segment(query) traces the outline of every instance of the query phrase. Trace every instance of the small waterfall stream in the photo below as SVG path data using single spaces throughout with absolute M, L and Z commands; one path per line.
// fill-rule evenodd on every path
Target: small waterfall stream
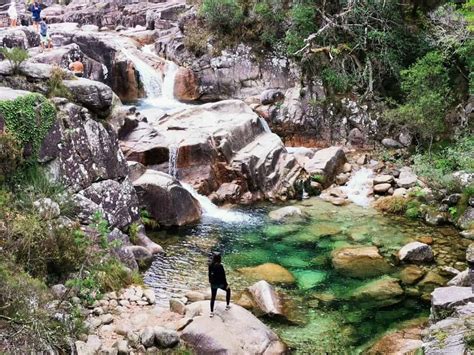
M 370 169 L 366 168 L 362 168 L 354 174 L 349 181 L 346 186 L 342 187 L 342 189 L 347 195 L 349 200 L 358 205 L 364 207 L 368 207 L 373 200 L 373 199 L 370 195 L 372 191 L 372 187 L 374 172 Z
M 179 151 L 179 145 L 173 144 L 169 146 L 169 161 L 168 174 L 174 178 L 178 180 L 177 162 Z
M 262 125 L 263 128 L 266 133 L 272 133 L 272 132 L 268 124 L 264 118 L 260 116 L 259 115 L 259 120 L 261 125 Z

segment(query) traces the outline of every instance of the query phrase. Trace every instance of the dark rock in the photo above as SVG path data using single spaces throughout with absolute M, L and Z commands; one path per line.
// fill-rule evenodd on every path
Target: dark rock
M 452 194 L 443 199 L 441 203 L 449 206 L 450 207 L 457 205 L 457 204 L 461 198 L 461 194 Z
M 106 117 L 110 112 L 113 100 L 113 93 L 111 88 L 104 84 L 99 82 L 90 80 L 83 78 L 79 78 L 76 80 L 64 80 L 63 83 L 71 92 L 75 101 L 89 109 L 100 117 Z
M 281 91 L 273 89 L 267 89 L 260 94 L 260 100 L 261 104 L 266 105 L 273 104 L 280 101 L 284 100 L 285 96 L 284 95 Z
M 431 262 L 433 259 L 433 254 L 432 250 L 430 246 L 426 244 L 418 242 L 413 242 L 406 245 L 399 250 L 398 255 L 399 259 L 404 262 Z
M 395 139 L 388 138 L 384 138 L 381 142 L 383 146 L 384 146 L 388 148 L 396 149 L 398 148 L 402 148 L 403 146 L 400 142 L 393 140 Z
M 348 138 L 349 143 L 356 146 L 361 146 L 365 144 L 366 140 L 366 138 L 364 134 L 357 128 L 353 128 L 349 133 Z

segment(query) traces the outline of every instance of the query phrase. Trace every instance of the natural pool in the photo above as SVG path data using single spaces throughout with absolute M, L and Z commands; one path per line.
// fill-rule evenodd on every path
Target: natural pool
M 291 323 L 268 319 L 263 320 L 274 329 L 296 353 L 355 353 L 361 351 L 378 336 L 408 320 L 425 317 L 429 314 L 429 303 L 421 299 L 424 293 L 425 298 L 440 279 L 431 277 L 421 287 L 402 285 L 403 295 L 399 294 L 388 300 L 377 294 L 378 281 L 390 280 L 388 286 L 396 284 L 403 266 L 397 265 L 395 256 L 400 247 L 421 237 L 431 239 L 437 263 L 423 267 L 425 273 L 433 269 L 438 275 L 441 266 L 464 267 L 464 254 L 468 241 L 459 237 L 457 232 L 450 228 L 433 228 L 407 219 L 384 216 L 373 210 L 351 205 L 343 207 L 336 207 L 317 198 L 295 202 L 309 217 L 305 220 L 287 223 L 274 223 L 268 219 L 267 212 L 279 206 L 266 206 L 243 210 L 250 218 L 239 223 L 224 223 L 217 220 L 206 218 L 199 225 L 160 232 L 155 235 L 155 240 L 165 248 L 167 256 L 157 258 L 145 276 L 145 282 L 156 290 L 163 303 L 167 304 L 169 298 L 182 295 L 189 289 L 203 289 L 207 288 L 207 258 L 211 251 L 223 252 L 223 260 L 234 295 L 255 282 L 251 275 L 243 276 L 237 269 L 270 262 L 281 265 L 291 272 L 297 281 L 293 285 L 275 287 L 283 294 L 290 312 Z M 331 259 L 333 251 L 348 246 L 375 246 L 390 266 L 385 266 L 383 272 L 374 272 L 375 276 L 359 278 L 348 277 L 347 273 L 334 270 Z

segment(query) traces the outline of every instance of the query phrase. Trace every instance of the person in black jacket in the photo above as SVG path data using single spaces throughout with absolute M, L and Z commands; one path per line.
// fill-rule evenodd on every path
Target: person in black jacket
M 231 291 L 226 279 L 225 271 L 223 266 L 221 263 L 221 255 L 218 253 L 214 253 L 212 257 L 212 261 L 208 266 L 208 271 L 209 281 L 211 285 L 211 298 L 210 307 L 211 311 L 210 315 L 211 319 L 214 315 L 214 307 L 215 301 L 217 294 L 218 289 L 226 290 L 226 301 L 227 305 L 225 309 L 226 311 L 230 309 L 230 305 Z

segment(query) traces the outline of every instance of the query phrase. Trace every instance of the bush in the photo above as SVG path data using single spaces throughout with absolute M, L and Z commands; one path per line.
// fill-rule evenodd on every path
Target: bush
M 202 55 L 206 54 L 208 50 L 207 45 L 209 37 L 209 34 L 204 27 L 197 24 L 194 24 L 186 26 L 185 31 L 185 36 L 183 42 L 185 47 L 197 57 L 201 57 Z
M 14 74 L 18 74 L 20 72 L 20 68 L 23 62 L 27 60 L 29 57 L 29 55 L 27 51 L 21 48 L 16 47 L 9 49 L 5 47 L 1 47 L 3 48 L 0 48 L 0 53 L 4 58 L 8 60 L 12 69 Z
M 23 161 L 23 151 L 21 146 L 18 140 L 11 134 L 7 132 L 5 133 L 0 133 L 0 184 L 4 183 L 7 178 L 20 167 Z
M 54 67 L 48 80 L 47 86 L 48 88 L 48 97 L 52 98 L 53 97 L 63 97 L 71 100 L 72 95 L 69 89 L 64 85 L 63 81 L 65 78 L 65 73 L 62 69 L 58 67 Z
M 211 29 L 227 34 L 231 33 L 241 26 L 244 18 L 241 6 L 234 0 L 203 0 L 200 10 L 200 15 L 204 18 Z
M 348 76 L 343 73 L 339 73 L 331 68 L 326 68 L 321 71 L 321 76 L 326 87 L 330 89 L 337 94 L 341 94 L 345 93 L 351 89 L 351 80 Z
M 292 55 L 304 46 L 304 41 L 309 35 L 317 30 L 316 18 L 316 11 L 313 5 L 307 4 L 296 4 L 290 12 L 290 18 L 291 24 L 290 29 L 286 32 L 285 42 L 287 46 L 287 51 L 288 55 Z

